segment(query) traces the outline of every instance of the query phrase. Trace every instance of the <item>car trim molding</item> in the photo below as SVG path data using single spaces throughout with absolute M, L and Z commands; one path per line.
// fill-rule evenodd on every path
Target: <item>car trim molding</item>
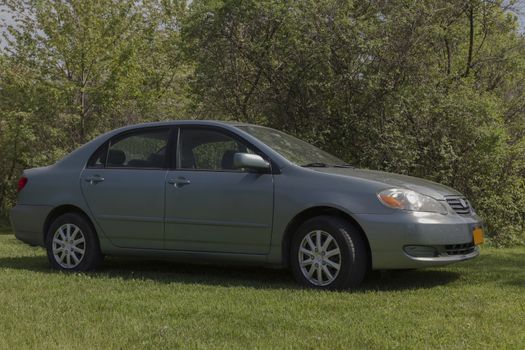
M 183 218 L 166 218 L 165 223 L 169 223 L 188 224 L 199 225 L 225 226 L 240 227 L 265 228 L 269 228 L 269 225 L 253 223 L 244 222 L 230 221 L 206 220 L 187 219 Z
M 157 222 L 161 223 L 164 222 L 163 218 L 161 217 L 141 217 L 131 216 L 109 215 L 97 215 L 96 218 L 102 220 L 113 220 L 126 221 L 147 222 Z

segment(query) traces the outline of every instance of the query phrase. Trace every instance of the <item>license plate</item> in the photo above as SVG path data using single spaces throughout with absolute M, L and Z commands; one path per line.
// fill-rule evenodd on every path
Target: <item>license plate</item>
M 473 229 L 473 237 L 474 245 L 476 245 L 476 246 L 484 243 L 484 233 L 482 228 L 480 227 Z

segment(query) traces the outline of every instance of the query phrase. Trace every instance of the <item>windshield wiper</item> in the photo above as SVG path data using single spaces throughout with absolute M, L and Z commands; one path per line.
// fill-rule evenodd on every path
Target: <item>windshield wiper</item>
M 324 167 L 343 168 L 352 168 L 354 167 L 350 164 L 328 164 L 320 162 L 314 162 L 303 165 L 301 166 L 304 167 Z
M 328 165 L 324 163 L 318 162 L 313 162 L 311 163 L 310 163 L 303 165 L 300 166 L 304 167 L 328 167 Z

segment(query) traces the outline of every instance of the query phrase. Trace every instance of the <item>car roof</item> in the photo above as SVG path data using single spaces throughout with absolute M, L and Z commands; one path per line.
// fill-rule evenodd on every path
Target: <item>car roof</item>
M 136 124 L 129 125 L 115 130 L 122 130 L 139 128 L 144 127 L 166 126 L 177 125 L 197 125 L 220 126 L 235 126 L 233 127 L 242 126 L 256 126 L 258 125 L 235 121 L 208 120 L 165 120 L 167 121 L 162 121 L 148 122 Z

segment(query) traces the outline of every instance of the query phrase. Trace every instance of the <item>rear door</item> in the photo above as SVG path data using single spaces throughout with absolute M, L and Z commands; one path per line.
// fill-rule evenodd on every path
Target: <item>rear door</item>
M 164 200 L 165 180 L 167 172 L 168 149 L 168 142 L 171 130 L 168 126 L 160 128 L 145 128 L 126 133 L 118 136 L 102 147 L 92 156 L 81 176 L 81 183 L 82 191 L 93 216 L 106 235 L 116 246 L 129 248 L 152 249 L 163 249 L 164 221 Z
M 269 173 L 255 173 L 244 170 L 233 169 L 233 156 L 236 152 L 255 153 L 254 149 L 238 138 L 221 129 L 187 126 L 180 129 L 178 144 L 177 169 L 169 171 L 166 180 L 166 215 L 165 248 L 172 250 L 258 254 L 264 254 L 268 252 L 270 244 L 273 215 L 273 175 Z

